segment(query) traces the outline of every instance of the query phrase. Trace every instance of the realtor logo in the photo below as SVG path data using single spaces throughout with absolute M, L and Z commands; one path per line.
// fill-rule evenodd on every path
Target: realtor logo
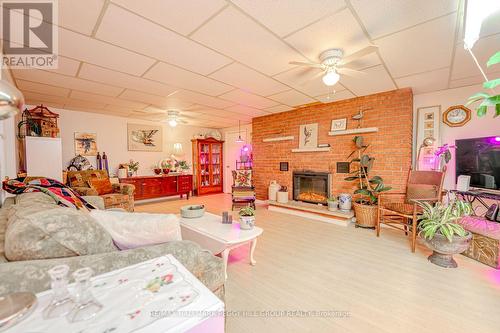
M 7 66 L 11 68 L 33 68 L 52 69 L 57 68 L 57 47 L 58 43 L 57 24 L 57 0 L 19 0 L 17 1 L 0 1 L 1 6 L 2 30 L 1 34 L 3 42 L 2 66 Z

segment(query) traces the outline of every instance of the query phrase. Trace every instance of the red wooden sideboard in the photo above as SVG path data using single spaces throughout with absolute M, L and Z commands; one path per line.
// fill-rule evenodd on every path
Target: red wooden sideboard
M 120 178 L 120 182 L 134 185 L 135 187 L 134 200 L 150 199 L 169 196 L 178 195 L 182 198 L 185 193 L 187 200 L 193 188 L 193 175 L 159 175 L 157 176 L 140 176 L 125 178 Z

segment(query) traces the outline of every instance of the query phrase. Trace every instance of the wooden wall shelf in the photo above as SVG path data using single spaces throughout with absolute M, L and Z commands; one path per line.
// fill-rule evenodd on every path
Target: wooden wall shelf
M 379 131 L 378 127 L 371 127 L 367 128 L 359 128 L 346 130 L 340 131 L 331 131 L 327 134 L 330 136 L 336 136 L 353 134 L 368 133 L 374 132 L 378 132 Z
M 286 141 L 293 140 L 294 138 L 294 136 L 282 136 L 284 137 L 280 137 L 266 138 L 261 141 L 265 142 L 269 142 Z
M 302 148 L 292 149 L 292 152 L 296 153 L 309 152 L 326 152 L 330 151 L 331 147 L 323 147 L 319 148 L 319 147 L 317 148 Z

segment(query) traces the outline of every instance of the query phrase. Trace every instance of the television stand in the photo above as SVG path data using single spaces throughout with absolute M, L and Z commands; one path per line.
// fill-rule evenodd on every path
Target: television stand
M 464 201 L 472 204 L 477 201 L 479 203 L 488 210 L 492 204 L 488 204 L 485 200 L 492 200 L 500 202 L 500 193 L 494 193 L 485 191 L 477 190 L 462 191 L 454 190 L 449 190 L 449 192 L 455 194 L 456 197 Z

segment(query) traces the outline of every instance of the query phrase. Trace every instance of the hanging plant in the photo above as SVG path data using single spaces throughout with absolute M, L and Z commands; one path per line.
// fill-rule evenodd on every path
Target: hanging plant
M 474 103 L 481 101 L 481 102 L 476 110 L 478 117 L 482 117 L 487 113 L 488 107 L 494 107 L 495 110 L 494 117 L 498 117 L 500 114 L 500 95 L 498 94 L 491 95 L 491 94 L 481 92 L 475 94 L 468 99 L 467 106 Z M 490 89 L 495 92 L 495 87 L 500 86 L 500 77 L 483 83 L 483 88 Z M 487 68 L 492 66 L 500 63 L 500 50 L 490 58 L 487 63 Z

